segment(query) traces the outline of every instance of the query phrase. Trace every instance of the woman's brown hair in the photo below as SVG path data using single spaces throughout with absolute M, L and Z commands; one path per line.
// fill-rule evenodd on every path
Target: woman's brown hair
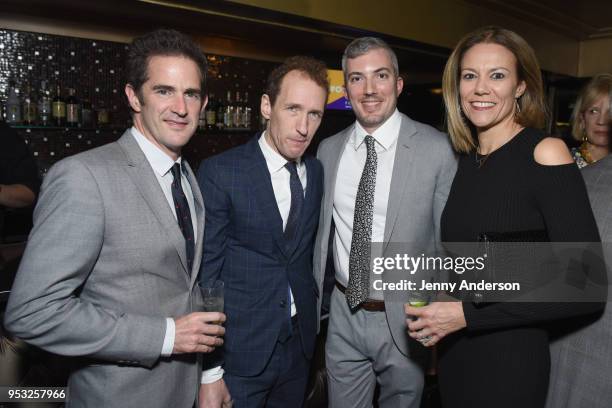
M 533 50 L 524 39 L 513 31 L 494 26 L 487 26 L 479 29 L 467 35 L 460 40 L 447 61 L 443 76 L 443 94 L 446 110 L 446 124 L 453 145 L 456 151 L 466 153 L 472 151 L 476 145 L 471 125 L 461 109 L 459 86 L 462 58 L 471 47 L 481 43 L 489 43 L 498 44 L 508 49 L 516 59 L 518 79 L 525 82 L 526 88 L 524 93 L 517 101 L 519 108 L 515 114 L 515 121 L 524 127 L 544 128 L 547 115 L 547 107 L 544 99 L 543 86 L 540 68 Z

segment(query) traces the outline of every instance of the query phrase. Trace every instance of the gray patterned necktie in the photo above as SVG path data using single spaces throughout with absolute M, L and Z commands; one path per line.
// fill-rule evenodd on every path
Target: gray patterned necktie
M 349 280 L 346 292 L 347 301 L 350 308 L 354 309 L 367 299 L 369 294 L 370 260 L 373 213 L 377 166 L 377 155 L 375 149 L 375 139 L 368 134 L 365 138 L 367 150 L 367 155 L 365 164 L 358 187 L 355 204 L 352 237 L 349 259 Z

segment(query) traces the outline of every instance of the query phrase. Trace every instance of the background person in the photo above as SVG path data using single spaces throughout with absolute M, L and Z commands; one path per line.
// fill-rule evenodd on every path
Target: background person
M 37 167 L 33 158 L 30 154 L 25 143 L 14 130 L 3 121 L 0 122 L 0 207 L 15 208 L 19 208 L 31 205 L 34 203 L 40 184 Z
M 572 137 L 583 143 L 578 147 L 572 149 L 572 156 L 578 167 L 582 168 L 601 159 L 610 153 L 610 139 L 611 135 L 610 118 L 610 100 L 609 96 L 612 91 L 612 74 L 599 74 L 592 78 L 583 88 L 575 104 L 572 114 Z
M 37 166 L 24 140 L 18 135 L 16 131 L 3 121 L 0 121 L 0 386 L 14 386 L 21 383 L 27 375 L 30 366 L 28 356 L 28 348 L 26 344 L 7 333 L 3 325 L 6 303 L 25 244 L 21 243 L 2 245 L 5 234 L 4 225 L 4 218 L 11 216 L 13 209 L 31 206 L 35 201 L 40 185 Z
M 37 196 L 40 185 L 37 166 L 24 140 L 5 122 L 0 120 L 0 244 L 7 233 L 5 229 L 5 220 L 15 210 L 33 205 Z M 31 213 L 27 211 L 27 221 L 20 213 L 18 218 L 27 225 L 31 225 Z M 28 230 L 20 232 L 27 234 Z
M 546 408 L 569 408 L 578 407 L 607 408 L 612 400 L 612 384 L 609 380 L 612 375 L 612 309 L 608 303 L 603 313 L 594 315 L 589 319 L 576 319 L 563 327 L 551 343 L 551 375 Z M 612 156 L 608 155 L 593 165 L 583 169 L 582 174 L 585 181 L 591 204 L 601 237 L 609 276 L 612 268 Z M 612 103 L 612 88 L 609 88 L 608 100 Z M 612 126 L 612 115 L 608 124 Z

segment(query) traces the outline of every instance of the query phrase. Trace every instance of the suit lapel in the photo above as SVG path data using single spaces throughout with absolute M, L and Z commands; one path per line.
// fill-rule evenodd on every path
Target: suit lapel
M 176 248 L 185 272 L 189 274 L 187 263 L 185 244 L 185 240 L 180 230 L 152 168 L 134 138 L 128 129 L 123 135 L 118 142 L 125 153 L 127 158 L 126 172 L 134 184 L 138 189 L 143 198 L 166 232 L 171 242 Z
M 331 221 L 334 194 L 336 183 L 338 170 L 342 154 L 345 148 L 349 138 L 354 129 L 354 125 L 347 128 L 341 136 L 334 140 L 331 140 L 326 148 L 329 153 L 326 160 L 328 165 L 324 170 L 324 191 L 326 192 L 323 204 L 323 209 L 325 216 L 326 223 Z
M 248 159 L 252 164 L 248 171 L 250 182 L 250 186 L 255 196 L 257 207 L 263 210 L 261 212 L 266 219 L 266 223 L 272 226 L 273 237 L 282 254 L 286 257 L 287 251 L 284 245 L 283 234 L 283 223 L 273 190 L 270 173 L 267 167 L 265 160 L 258 143 L 259 138 L 261 134 L 259 132 L 249 143 L 247 147 L 247 151 L 250 157 Z
M 409 180 L 412 178 L 408 171 L 414 158 L 412 146 L 414 142 L 413 136 L 416 132 L 416 128 L 411 119 L 401 113 L 401 122 L 392 174 L 391 184 L 386 217 L 383 249 L 386 249 L 393 231 L 400 208 L 403 203 L 402 199 Z
M 198 276 L 198 274 L 202 257 L 203 245 L 203 235 L 205 224 L 205 220 L 204 218 L 205 212 L 203 200 L 199 186 L 194 174 L 188 163 L 185 160 L 185 166 L 187 178 L 190 184 L 190 185 L 194 199 L 194 203 L 196 215 L 197 234 L 196 241 L 195 251 L 191 274 L 191 286 L 193 286 Z
M 321 253 L 327 254 L 329 248 L 331 248 L 330 243 L 333 239 L 332 221 L 333 215 L 333 202 L 337 176 L 340 160 L 349 138 L 354 129 L 354 124 L 347 128 L 337 137 L 331 138 L 326 144 L 324 149 L 319 152 L 317 156 L 321 161 L 323 165 L 323 175 L 324 179 L 323 194 L 323 199 L 321 204 L 322 224 L 318 228 L 322 229 L 324 238 L 318 242 Z M 326 269 L 327 256 L 324 256 L 320 258 L 319 270 L 324 272 Z

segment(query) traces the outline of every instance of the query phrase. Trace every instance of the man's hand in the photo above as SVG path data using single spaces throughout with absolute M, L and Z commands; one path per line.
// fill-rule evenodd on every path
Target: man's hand
M 229 408 L 233 406 L 231 397 L 223 379 L 219 380 L 209 384 L 201 384 L 199 394 L 199 408 Z
M 224 314 L 219 312 L 195 312 L 175 319 L 175 336 L 172 354 L 193 353 L 208 353 L 214 350 L 214 348 L 222 345 L 223 341 L 220 336 L 224 335 L 225 330 L 220 324 L 224 322 L 226 318 Z

